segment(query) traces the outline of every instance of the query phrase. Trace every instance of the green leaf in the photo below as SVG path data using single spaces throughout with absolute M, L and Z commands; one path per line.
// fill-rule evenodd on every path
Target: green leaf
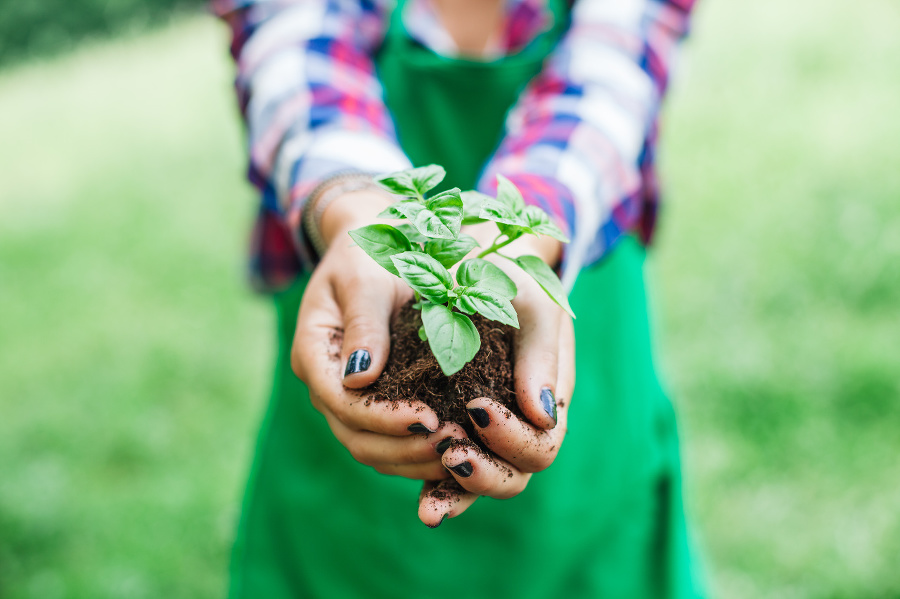
M 479 215 L 481 219 L 490 220 L 496 223 L 502 223 L 510 225 L 519 225 L 524 224 L 512 207 L 500 200 L 488 196 L 483 200 Z
M 375 182 L 387 190 L 398 195 L 413 196 L 417 195 L 417 189 L 408 170 L 388 174 L 375 177 Z
M 498 194 L 497 198 L 486 197 L 482 203 L 480 217 L 495 222 L 501 233 L 512 239 L 516 239 L 526 233 L 532 233 L 525 218 L 524 213 L 526 207 L 523 199 L 517 188 L 507 179 L 501 175 L 498 175 Z
M 444 168 L 438 165 L 434 164 L 416 168 L 406 171 L 410 178 L 414 187 L 424 196 L 425 193 L 439 184 L 445 177 L 446 173 Z
M 376 177 L 375 181 L 387 190 L 398 195 L 423 197 L 425 193 L 440 183 L 446 175 L 444 168 L 438 165 L 428 165 Z
M 494 264 L 484 259 L 475 258 L 462 262 L 456 274 L 456 279 L 459 285 L 466 287 L 476 287 L 495 292 L 505 299 L 512 300 L 517 294 L 517 288 L 515 284 L 503 270 Z
M 452 311 L 444 305 L 436 304 L 428 304 L 423 307 L 422 318 L 430 347 L 445 375 L 450 376 L 460 370 L 470 361 L 474 358 L 480 348 L 481 343 L 478 331 L 467 315 Z
M 395 228 L 401 232 L 412 244 L 419 244 L 427 242 L 428 238 L 423 235 L 411 224 L 407 222 L 402 222 L 395 225 Z
M 461 192 L 459 188 L 452 188 L 452 189 L 442 192 L 432 197 L 427 200 L 427 204 L 437 203 L 446 200 L 453 199 L 458 200 L 462 203 L 461 196 Z
M 460 194 L 464 207 L 464 211 L 462 225 L 469 225 L 478 224 L 486 221 L 481 216 L 482 205 L 486 199 L 492 199 L 491 196 L 475 191 L 465 191 Z
M 512 239 L 516 239 L 524 234 L 539 234 L 548 235 L 565 243 L 570 242 L 567 237 L 542 209 L 536 206 L 525 206 L 521 212 L 517 213 L 504 202 L 498 199 L 491 199 L 483 203 L 481 216 L 496 223 L 501 233 Z
M 550 221 L 550 223 L 543 224 L 532 228 L 532 231 L 535 233 L 549 236 L 563 243 L 569 243 L 570 241 L 569 237 L 565 235 L 561 229 L 554 223 Z
M 532 233 L 531 229 L 529 227 L 522 225 L 512 225 L 501 223 L 497 223 L 497 227 L 502 234 L 513 240 L 517 239 L 525 234 Z
M 407 213 L 411 212 L 415 215 L 417 209 L 422 207 L 422 205 L 417 199 L 405 199 L 393 203 L 377 215 L 378 218 L 402 219 L 407 218 Z
M 427 341 L 427 334 L 425 330 L 424 325 L 423 325 L 418 328 L 418 334 L 419 338 L 423 341 Z
M 412 289 L 431 302 L 440 303 L 448 301 L 448 292 L 453 286 L 453 281 L 449 272 L 436 260 L 425 253 L 414 251 L 408 251 L 394 255 L 390 258 L 395 266 L 399 275 Z
M 454 195 L 451 191 L 432 198 L 424 205 L 415 200 L 404 200 L 395 203 L 377 216 L 384 218 L 408 218 L 420 234 L 429 238 L 456 239 L 461 228 L 462 202 L 456 189 Z
M 573 318 L 576 318 L 570 306 L 565 292 L 559 279 L 551 268 L 542 260 L 536 256 L 526 255 L 515 258 L 514 261 L 534 279 L 544 290 L 549 295 L 551 299 L 561 307 Z
M 497 192 L 497 199 L 511 208 L 515 214 L 519 214 L 523 212 L 525 208 L 525 203 L 521 193 L 511 181 L 499 173 L 497 176 L 498 185 Z
M 532 233 L 547 235 L 567 244 L 570 240 L 552 220 L 546 212 L 537 206 L 530 205 L 526 207 L 523 215 Z
M 352 239 L 371 257 L 380 265 L 393 274 L 399 276 L 398 270 L 391 260 L 392 256 L 412 249 L 411 244 L 401 231 L 387 224 L 373 224 L 348 232 Z
M 445 267 L 449 268 L 458 262 L 473 249 L 479 245 L 473 237 L 465 234 L 460 234 L 458 238 L 454 240 L 438 239 L 440 240 L 430 240 L 425 243 L 424 251 L 433 257 Z
M 454 189 L 427 200 L 426 209 L 419 212 L 413 221 L 414 226 L 423 234 L 432 238 L 456 239 L 460 233 L 463 209 L 463 204 L 459 194 L 459 189 Z
M 463 311 L 474 310 L 488 319 L 519 328 L 516 311 L 508 299 L 495 291 L 477 287 L 469 287 L 461 290 L 457 302 L 457 306 L 461 305 L 465 307 Z
M 475 307 L 470 304 L 466 298 L 462 297 L 458 297 L 454 302 L 454 307 L 458 310 L 466 314 L 475 314 L 477 311 Z

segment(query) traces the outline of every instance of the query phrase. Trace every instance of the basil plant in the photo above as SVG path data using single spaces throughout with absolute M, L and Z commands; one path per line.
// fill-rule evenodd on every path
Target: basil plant
M 493 254 L 514 262 L 534 279 L 552 300 L 574 317 L 561 283 L 552 269 L 539 257 L 528 255 L 510 258 L 499 251 L 525 234 L 548 235 L 565 243 L 569 240 L 542 209 L 526 205 L 520 192 L 508 179 L 498 174 L 497 198 L 474 191 L 461 192 L 458 188 L 427 196 L 445 178 L 445 171 L 440 165 L 430 165 L 378 177 L 375 182 L 399 198 L 378 217 L 403 220 L 398 225 L 375 224 L 350 231 L 352 239 L 383 268 L 404 280 L 415 293 L 415 307 L 421 310 L 422 325 L 418 335 L 428 343 L 444 374 L 449 376 L 457 372 L 476 356 L 481 344 L 480 335 L 468 315 L 478 313 L 488 319 L 518 328 L 518 318 L 511 301 L 517 295 L 517 287 L 505 272 L 484 257 Z M 462 260 L 479 245 L 473 237 L 461 232 L 461 226 L 493 221 L 499 231 L 491 246 L 479 252 L 475 258 Z M 448 270 L 457 265 L 455 277 Z

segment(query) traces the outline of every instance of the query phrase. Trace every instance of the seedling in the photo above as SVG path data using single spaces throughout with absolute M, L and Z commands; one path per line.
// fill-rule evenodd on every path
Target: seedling
M 514 262 L 533 278 L 550 298 L 574 318 L 561 282 L 551 268 L 540 258 L 530 255 L 511 257 L 498 251 L 525 234 L 548 235 L 565 243 L 570 241 L 539 207 L 526 205 L 521 194 L 512 182 L 498 174 L 497 198 L 474 191 L 462 192 L 456 188 L 428 197 L 427 193 L 444 179 L 445 171 L 441 166 L 431 165 L 377 177 L 377 184 L 401 198 L 377 216 L 385 218 L 406 220 L 398 225 L 374 224 L 348 232 L 354 241 L 383 268 L 404 280 L 415 293 L 415 307 L 421 310 L 422 325 L 418 335 L 428 343 L 444 374 L 449 376 L 457 372 L 477 354 L 481 344 L 480 335 L 468 315 L 478 313 L 488 319 L 519 328 L 518 317 L 510 301 L 517 296 L 517 287 L 504 271 L 484 257 L 493 254 Z M 455 281 L 449 270 L 480 244 L 472 237 L 461 232 L 461 226 L 493 221 L 499 230 L 491 246 L 458 265 Z

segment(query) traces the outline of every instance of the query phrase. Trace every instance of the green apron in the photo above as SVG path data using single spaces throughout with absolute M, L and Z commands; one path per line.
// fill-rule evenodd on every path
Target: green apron
M 682 509 L 676 433 L 672 409 L 660 387 L 652 362 L 643 276 L 644 249 L 635 241 L 627 238 L 599 266 L 582 273 L 569 299 L 576 314 L 577 386 L 570 408 L 568 435 L 553 466 L 533 477 L 524 492 L 510 500 L 479 499 L 467 512 L 430 530 L 417 518 L 418 481 L 385 476 L 353 460 L 309 402 L 307 390 L 290 369 L 290 347 L 306 278 L 277 298 L 279 350 L 271 401 L 259 438 L 232 560 L 230 597 L 262 599 L 298 598 L 504 598 L 588 597 L 629 599 L 699 596 L 690 563 Z M 396 11 L 384 46 L 378 56 L 378 69 L 403 147 L 415 164 L 441 163 L 448 169 L 448 185 L 472 188 L 483 165 L 498 143 L 506 111 L 552 49 L 566 23 L 565 9 L 555 5 L 556 25 L 519 54 L 487 63 L 443 58 L 418 45 L 406 35 Z

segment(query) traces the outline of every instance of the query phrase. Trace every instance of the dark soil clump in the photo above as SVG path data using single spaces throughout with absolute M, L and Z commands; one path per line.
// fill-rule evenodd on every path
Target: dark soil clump
M 448 378 L 441 370 L 427 343 L 419 338 L 420 312 L 412 308 L 411 302 L 402 308 L 392 323 L 390 355 L 383 373 L 370 389 L 372 399 L 379 401 L 421 401 L 433 409 L 442 421 L 454 422 L 464 427 L 471 439 L 478 439 L 467 413 L 466 403 L 480 397 L 488 397 L 504 405 L 518 417 L 522 417 L 515 398 L 513 375 L 513 335 L 515 330 L 510 326 L 488 320 L 477 314 L 470 317 L 481 335 L 481 347 L 475 358 L 458 372 Z

